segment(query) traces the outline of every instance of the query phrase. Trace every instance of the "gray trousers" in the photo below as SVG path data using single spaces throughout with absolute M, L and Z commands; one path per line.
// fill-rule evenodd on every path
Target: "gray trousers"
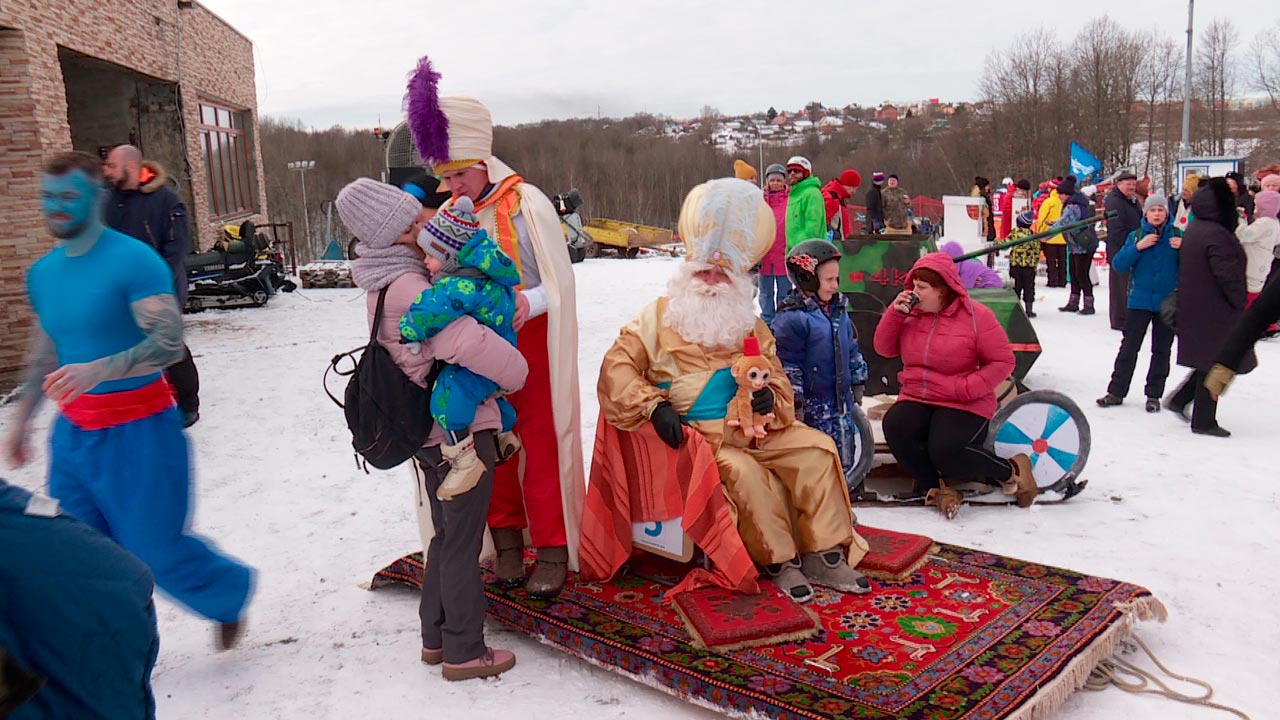
M 438 446 L 423 449 L 416 457 L 425 477 L 427 494 L 435 533 L 426 552 L 425 568 L 419 612 L 422 626 L 423 648 L 443 649 L 445 663 L 457 664 L 476 659 L 485 653 L 484 624 L 486 606 L 479 564 L 488 508 L 492 492 L 496 447 L 493 431 L 475 432 L 476 452 L 487 470 L 475 488 L 447 502 L 440 502 L 435 494 L 448 471 Z

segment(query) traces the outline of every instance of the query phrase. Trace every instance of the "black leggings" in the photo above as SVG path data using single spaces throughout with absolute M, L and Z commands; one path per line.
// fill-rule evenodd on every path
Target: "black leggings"
M 1045 254 L 1047 271 L 1048 287 L 1065 287 L 1067 283 L 1067 247 L 1063 245 L 1042 244 L 1042 250 Z
M 1092 264 L 1092 254 L 1070 254 L 1068 258 L 1070 272 L 1071 294 L 1081 294 L 1085 297 L 1093 298 L 1093 285 L 1089 275 Z
M 1011 266 L 1009 269 L 1010 276 L 1014 283 L 1014 292 L 1026 303 L 1028 307 L 1033 303 L 1035 296 L 1035 290 L 1034 286 L 1036 277 L 1036 268 L 1032 267 L 1025 267 Z
M 897 461 L 913 480 L 917 491 L 924 493 L 939 486 L 939 479 L 958 480 L 1005 481 L 1013 474 L 1013 466 L 1009 461 L 998 457 L 983 447 L 988 431 L 988 420 L 974 413 L 910 401 L 899 401 L 891 407 L 883 419 L 882 426 L 886 440 Z

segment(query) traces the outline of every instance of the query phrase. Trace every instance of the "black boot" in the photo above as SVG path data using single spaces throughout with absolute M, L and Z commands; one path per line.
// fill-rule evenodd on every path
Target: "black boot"
M 1024 302 L 1025 308 L 1025 313 L 1028 318 L 1035 318 L 1036 315 L 1033 311 L 1033 303 L 1030 299 Z
M 1068 303 L 1064 306 L 1059 308 L 1059 312 L 1079 312 L 1079 302 L 1080 298 L 1079 293 L 1072 292 L 1069 297 Z
M 1082 315 L 1091 315 L 1095 314 L 1094 301 L 1094 296 L 1090 295 L 1084 296 L 1083 306 L 1079 312 Z

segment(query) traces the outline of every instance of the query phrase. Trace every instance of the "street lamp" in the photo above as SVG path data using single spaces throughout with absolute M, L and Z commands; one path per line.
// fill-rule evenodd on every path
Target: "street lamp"
M 302 191 L 302 203 L 304 218 L 304 230 L 307 240 L 306 245 L 309 250 L 314 250 L 310 233 L 309 224 L 309 215 L 307 206 L 305 176 L 306 171 L 314 169 L 315 162 L 308 160 L 306 161 L 292 161 L 287 164 L 289 169 L 300 172 Z
M 748 117 L 747 120 L 752 126 L 756 132 L 758 141 L 759 159 L 759 181 L 762 188 L 764 187 L 765 169 L 763 162 L 763 142 L 762 133 L 760 127 L 752 118 Z

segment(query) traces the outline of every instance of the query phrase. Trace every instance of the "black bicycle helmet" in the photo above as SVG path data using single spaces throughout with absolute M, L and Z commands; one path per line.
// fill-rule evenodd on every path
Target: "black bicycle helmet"
M 788 276 L 793 285 L 805 292 L 816 293 L 819 285 L 816 273 L 819 266 L 826 262 L 841 259 L 841 252 L 836 245 L 826 239 L 810 239 L 797 244 L 787 255 L 785 264 Z

